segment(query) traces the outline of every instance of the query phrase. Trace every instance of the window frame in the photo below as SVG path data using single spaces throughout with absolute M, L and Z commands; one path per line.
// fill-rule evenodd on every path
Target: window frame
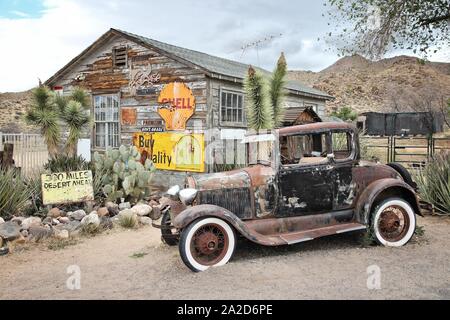
M 120 121 L 121 117 L 121 108 L 120 93 L 107 93 L 103 94 L 92 94 L 92 112 L 94 125 L 92 133 L 92 142 L 93 150 L 97 150 L 102 151 L 106 150 L 107 148 L 111 148 L 116 149 L 120 147 L 121 143 L 121 125 Z M 96 104 L 95 100 L 97 97 L 101 97 L 105 98 L 110 97 L 116 97 L 118 105 L 117 110 L 117 120 L 112 121 L 102 120 L 98 121 L 96 118 Z M 97 123 L 105 123 L 108 130 L 105 130 L 105 145 L 104 147 L 96 145 L 97 131 Z M 109 132 L 109 124 L 117 123 L 118 132 L 117 135 L 117 146 L 112 146 L 108 145 L 109 137 L 110 136 L 107 132 Z M 114 134 L 110 135 L 114 136 Z M 113 117 L 114 120 L 114 114 Z
M 245 100 L 244 102 L 245 97 L 244 92 L 239 90 L 226 88 L 222 86 L 219 90 L 219 98 L 218 96 L 219 102 L 219 111 L 218 109 L 219 115 L 219 122 L 221 126 L 237 127 L 246 128 L 247 126 L 247 122 L 245 108 Z M 229 94 L 236 95 L 237 97 L 237 104 L 239 100 L 239 95 L 241 98 L 242 122 L 230 121 L 223 119 L 222 112 L 222 108 L 224 107 L 231 110 L 234 110 L 233 105 L 230 109 L 227 105 L 223 106 L 222 103 L 222 95 L 225 94 Z M 237 111 L 240 108 L 236 108 Z M 232 99 L 233 101 L 233 97 L 232 95 Z
M 351 140 L 350 143 L 351 152 L 350 152 L 349 156 L 343 159 L 338 159 L 334 156 L 334 162 L 337 163 L 342 163 L 354 161 L 356 160 L 356 149 L 357 149 L 356 145 L 356 141 L 355 132 L 351 130 L 345 129 L 333 129 L 331 130 L 330 131 L 330 141 L 331 149 L 333 156 L 335 151 L 334 149 L 333 138 L 333 133 L 345 133 L 349 135 Z
M 282 163 L 281 148 L 281 144 L 279 141 L 279 161 L 281 168 L 285 169 L 300 168 L 306 168 L 319 166 L 330 165 L 332 162 L 328 156 L 332 151 L 331 131 L 327 130 L 327 131 L 316 132 L 300 133 L 292 134 L 284 136 L 285 138 L 300 136 L 307 136 L 317 134 L 324 135 L 324 140 L 325 146 L 324 146 L 327 153 L 326 157 L 326 161 L 322 161 L 317 163 L 302 163 L 284 164 Z

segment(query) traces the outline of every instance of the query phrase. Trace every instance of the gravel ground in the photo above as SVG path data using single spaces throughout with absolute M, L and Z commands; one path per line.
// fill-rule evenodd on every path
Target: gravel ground
M 243 240 L 239 242 L 234 258 L 225 266 L 196 274 L 185 267 L 179 256 L 177 247 L 168 247 L 160 243 L 159 231 L 147 226 L 136 231 L 118 230 L 83 240 L 78 243 L 57 251 L 48 249 L 47 244 L 31 245 L 8 256 L 0 257 L 0 299 L 310 299 L 450 299 L 450 218 L 442 217 L 419 218 L 418 223 L 425 228 L 425 234 L 401 248 L 361 247 L 360 242 L 361 235 L 357 233 L 333 236 L 295 245 L 276 248 L 261 247 Z M 67 290 L 66 282 L 69 276 L 66 268 L 71 265 L 79 265 L 81 272 L 81 290 Z M 381 271 L 381 289 L 369 290 L 367 286 L 367 268 L 372 265 L 378 265 Z

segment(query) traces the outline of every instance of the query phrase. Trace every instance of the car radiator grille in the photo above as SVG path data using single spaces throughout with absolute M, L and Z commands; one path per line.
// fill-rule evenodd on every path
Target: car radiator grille
M 249 188 L 235 188 L 231 189 L 227 189 L 209 190 L 200 191 L 197 200 L 199 204 L 211 204 L 219 206 L 224 208 L 230 211 L 240 218 L 243 219 L 252 217 L 252 211 L 250 191 Z

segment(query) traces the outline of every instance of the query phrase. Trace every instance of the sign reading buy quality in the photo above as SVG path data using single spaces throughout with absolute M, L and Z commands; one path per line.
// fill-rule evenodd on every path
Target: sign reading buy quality
M 137 147 L 141 154 L 141 161 L 145 161 L 148 157 L 157 169 L 174 170 L 181 171 L 200 172 L 204 172 L 204 138 L 203 134 L 190 134 L 174 132 L 163 132 L 161 133 L 135 133 L 133 137 L 133 144 Z
M 92 173 L 89 169 L 85 171 L 67 172 L 62 173 L 44 174 L 41 175 L 43 201 L 44 205 L 66 203 L 81 202 L 90 200 L 94 200 L 92 181 Z

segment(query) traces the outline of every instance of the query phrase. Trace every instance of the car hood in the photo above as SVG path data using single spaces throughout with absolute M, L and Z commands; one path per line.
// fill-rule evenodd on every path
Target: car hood
M 188 178 L 187 183 L 188 187 L 196 189 L 200 191 L 205 190 L 241 188 L 256 187 L 267 184 L 274 176 L 274 170 L 270 167 L 262 165 L 256 165 L 230 171 L 207 174 L 201 174 L 189 177 Z

